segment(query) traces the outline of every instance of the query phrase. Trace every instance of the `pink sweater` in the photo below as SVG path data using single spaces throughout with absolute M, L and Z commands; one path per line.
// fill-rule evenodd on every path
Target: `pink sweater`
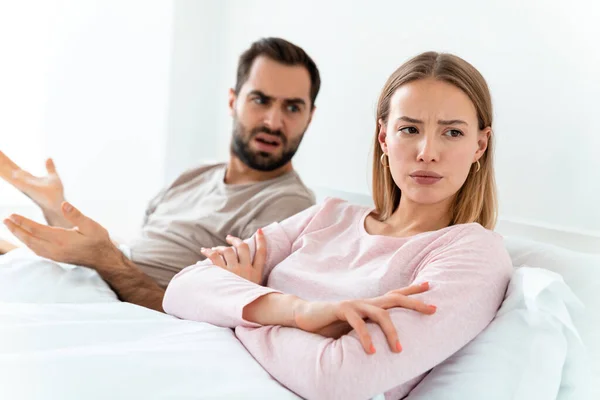
M 474 223 L 454 226 L 405 238 L 371 235 L 364 228 L 365 219 L 371 210 L 336 199 L 328 199 L 323 204 L 315 206 L 280 223 L 273 223 L 264 229 L 268 255 L 262 287 L 204 261 L 185 269 L 175 276 L 167 288 L 163 305 L 165 312 L 182 318 L 235 328 L 236 335 L 256 360 L 278 381 L 302 397 L 310 399 L 367 399 L 384 392 L 387 399 L 397 399 L 406 395 L 423 377 L 425 373 L 460 349 L 484 329 L 493 318 L 502 301 L 512 270 L 511 262 L 500 236 Z M 426 281 L 430 282 L 430 290 L 415 297 L 438 307 L 434 315 L 423 315 L 411 310 L 394 308 L 390 314 L 398 332 L 403 352 L 392 353 L 379 326 L 373 323 L 368 324 L 377 353 L 371 355 L 365 353 L 354 331 L 336 340 L 288 327 L 259 325 L 242 319 L 242 309 L 259 297 L 272 292 L 281 292 L 295 295 L 306 300 L 331 301 L 379 296 L 391 290 Z M 247 240 L 251 248 L 254 253 L 253 240 Z

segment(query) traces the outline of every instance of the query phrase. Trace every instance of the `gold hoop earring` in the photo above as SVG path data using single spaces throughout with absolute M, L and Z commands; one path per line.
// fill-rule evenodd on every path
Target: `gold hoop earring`
M 476 172 L 476 173 L 480 171 L 481 168 L 479 160 L 476 161 L 477 168 L 475 172 Z
M 384 168 L 388 168 L 389 167 L 389 163 L 387 162 L 386 153 L 382 153 L 381 158 L 380 156 L 380 161 L 382 165 Z

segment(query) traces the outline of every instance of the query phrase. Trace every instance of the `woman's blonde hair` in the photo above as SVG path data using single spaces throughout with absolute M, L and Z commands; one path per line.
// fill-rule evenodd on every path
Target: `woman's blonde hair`
M 376 217 L 382 221 L 390 217 L 399 205 L 401 192 L 391 176 L 390 170 L 381 164 L 382 151 L 378 138 L 380 120 L 386 123 L 389 116 L 391 98 L 399 87 L 410 82 L 431 77 L 451 84 L 465 92 L 474 105 L 477 113 L 479 130 L 492 126 L 492 106 L 490 93 L 486 81 L 476 68 L 464 60 L 451 54 L 432 52 L 425 52 L 411 59 L 398 68 L 390 77 L 383 88 L 377 107 L 373 162 L 373 195 Z M 493 164 L 493 135 L 490 134 L 487 149 L 479 160 L 481 169 L 472 168 L 465 182 L 456 195 L 451 208 L 451 225 L 476 222 L 488 229 L 494 229 L 497 217 L 497 198 Z

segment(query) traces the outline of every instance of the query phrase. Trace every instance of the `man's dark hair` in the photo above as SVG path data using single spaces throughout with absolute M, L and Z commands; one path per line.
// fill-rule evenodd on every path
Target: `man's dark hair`
M 239 59 L 237 73 L 237 79 L 235 89 L 236 94 L 239 94 L 241 88 L 248 78 L 252 66 L 255 60 L 260 56 L 265 56 L 272 60 L 282 64 L 291 66 L 300 65 L 305 67 L 309 73 L 311 82 L 310 96 L 312 104 L 310 108 L 314 108 L 316 98 L 318 94 L 321 84 L 319 71 L 315 63 L 309 55 L 301 48 L 283 39 L 271 37 L 261 39 L 253 43 L 250 48 L 243 53 Z

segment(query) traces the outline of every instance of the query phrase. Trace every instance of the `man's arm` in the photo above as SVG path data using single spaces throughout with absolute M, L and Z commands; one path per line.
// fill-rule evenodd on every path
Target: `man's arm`
M 147 275 L 133 262 L 123 255 L 121 251 L 115 247 L 116 254 L 111 258 L 105 258 L 95 265 L 89 265 L 89 267 L 95 269 L 98 273 L 109 285 L 118 296 L 120 300 L 149 308 L 158 311 L 163 312 L 162 303 L 165 291 L 151 278 Z
M 0 255 L 5 254 L 10 251 L 15 249 L 19 247 L 7 241 L 3 240 L 0 239 Z
M 45 226 L 18 215 L 13 215 L 4 221 L 9 230 L 28 247 L 38 255 L 55 261 L 84 266 L 94 269 L 112 288 L 121 300 L 163 312 L 162 305 L 164 290 L 148 276 L 142 272 L 140 268 L 124 256 L 111 240 L 106 229 L 74 208 L 68 202 L 64 202 L 61 207 L 65 217 L 75 228 L 69 229 Z

